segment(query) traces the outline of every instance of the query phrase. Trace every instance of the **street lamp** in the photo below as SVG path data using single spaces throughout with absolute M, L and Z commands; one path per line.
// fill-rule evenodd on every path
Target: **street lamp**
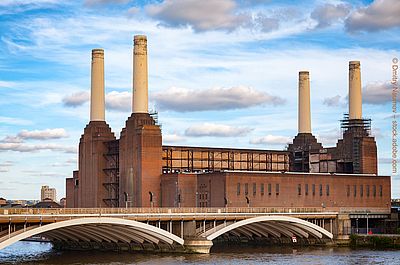
M 129 198 L 129 194 L 126 192 L 124 192 L 125 203 L 125 207 L 128 208 L 128 202 L 130 202 Z
M 154 194 L 150 191 L 149 192 L 150 200 L 150 205 L 152 209 L 153 207 L 153 198 Z
M 357 235 L 359 232 L 358 219 L 357 217 L 356 219 L 356 231 Z

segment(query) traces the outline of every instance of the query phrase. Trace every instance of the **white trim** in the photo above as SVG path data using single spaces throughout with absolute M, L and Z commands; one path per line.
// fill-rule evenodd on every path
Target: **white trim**
M 134 235 L 135 233 L 140 231 L 140 234 L 145 233 L 165 242 L 172 244 L 174 242 L 183 245 L 184 244 L 184 240 L 177 236 L 164 230 L 151 225 L 131 220 L 117 218 L 101 217 L 92 217 L 88 218 L 81 218 L 62 221 L 45 225 L 20 233 L 20 231 L 15 231 L 19 234 L 11 234 L 11 237 L 1 242 L 0 243 L 0 250 L 16 242 L 24 239 L 38 234 L 42 234 L 48 231 L 59 229 L 58 231 L 62 232 L 62 228 L 67 227 L 83 225 L 94 224 L 107 224 L 116 225 L 112 228 L 116 228 L 118 226 L 122 226 L 134 228 L 132 231 Z
M 331 239 L 333 238 L 333 234 L 323 228 L 304 220 L 297 218 L 285 216 L 259 216 L 261 217 L 256 217 L 236 222 L 221 229 L 213 233 L 207 237 L 208 240 L 212 240 L 223 234 L 231 231 L 242 226 L 247 225 L 254 223 L 262 224 L 262 222 L 266 222 L 270 228 L 274 226 L 273 222 L 268 223 L 268 221 L 284 222 L 287 225 L 296 224 L 300 224 L 302 228 L 304 226 L 309 229 L 303 229 L 307 231 L 307 232 L 314 231 L 313 235 L 314 234 L 319 236 L 317 237 L 324 235 Z M 282 232 L 278 227 L 277 230 Z

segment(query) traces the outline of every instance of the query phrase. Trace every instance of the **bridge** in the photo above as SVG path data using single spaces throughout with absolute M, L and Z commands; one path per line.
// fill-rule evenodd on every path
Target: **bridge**
M 127 208 L 55 209 L 0 209 L 0 250 L 18 241 L 34 237 L 49 240 L 56 248 L 67 249 L 139 250 L 167 251 L 208 253 L 214 243 L 229 241 L 241 242 L 250 240 L 269 243 L 284 243 L 309 244 L 329 242 L 341 233 L 339 213 L 310 208 L 252 208 Z

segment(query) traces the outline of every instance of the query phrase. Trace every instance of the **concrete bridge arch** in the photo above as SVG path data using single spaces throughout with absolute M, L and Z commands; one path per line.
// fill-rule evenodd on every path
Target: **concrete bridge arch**
M 259 216 L 227 224 L 222 224 L 214 228 L 210 229 L 201 235 L 204 238 L 211 241 L 222 235 L 229 233 L 236 235 L 268 237 L 274 237 L 278 238 L 283 237 L 291 237 L 295 236 L 298 238 L 307 238 L 312 237 L 320 239 L 324 238 L 333 239 L 333 234 L 325 229 L 319 226 L 302 219 L 286 216 Z
M 57 222 L 40 226 L 38 225 L 19 230 L 0 238 L 0 250 L 18 241 L 37 235 L 41 235 L 53 241 L 68 242 L 88 242 L 103 243 L 101 242 L 115 243 L 122 242 L 128 244 L 132 242 L 140 244 L 146 243 L 155 244 L 163 243 L 171 247 L 176 244 L 183 245 L 185 240 L 167 231 L 145 223 L 120 218 L 104 217 L 89 217 L 87 218 L 80 218 Z

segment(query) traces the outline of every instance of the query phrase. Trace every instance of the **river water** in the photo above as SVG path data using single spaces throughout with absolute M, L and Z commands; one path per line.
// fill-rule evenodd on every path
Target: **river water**
M 150 254 L 104 252 L 59 251 L 52 249 L 52 245 L 48 243 L 26 242 L 18 242 L 11 246 L 0 251 L 0 264 L 33 264 L 37 265 L 46 264 L 55 264 L 95 265 L 102 264 L 122 265 L 129 264 L 158 264 L 162 265 L 175 264 L 283 264 L 349 264 L 354 265 L 358 264 L 362 265 L 367 264 L 400 264 L 400 251 L 392 250 L 379 250 L 339 248 L 320 247 L 306 248 L 295 248 L 287 246 L 283 247 L 232 247 L 221 249 L 213 249 L 211 254 Z

